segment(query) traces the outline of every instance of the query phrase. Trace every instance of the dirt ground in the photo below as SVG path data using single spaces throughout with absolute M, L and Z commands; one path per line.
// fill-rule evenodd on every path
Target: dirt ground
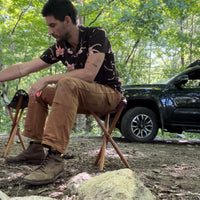
M 180 141 L 176 140 L 172 141 L 166 140 L 157 140 L 152 143 L 130 143 L 121 138 L 114 138 L 122 152 L 127 159 L 130 165 L 132 170 L 136 172 L 140 179 L 151 191 L 158 199 L 167 200 L 200 200 L 200 195 L 200 142 L 198 141 Z M 101 137 L 72 136 L 65 155 L 65 171 L 62 177 L 52 184 L 41 186 L 30 186 L 23 183 L 23 176 L 29 173 L 37 167 L 32 165 L 9 165 L 4 163 L 3 153 L 5 149 L 5 140 L 1 135 L 0 140 L 0 190 L 7 194 L 10 197 L 34 195 L 57 197 L 55 199 L 62 199 L 66 195 L 70 196 L 69 192 L 65 186 L 68 180 L 79 173 L 86 172 L 90 174 L 99 174 L 99 166 L 95 166 L 94 163 L 95 158 L 102 141 Z M 104 171 L 102 172 L 121 169 L 125 167 L 116 153 L 109 143 L 106 153 L 106 159 Z M 12 146 L 9 155 L 18 154 L 22 149 L 20 143 L 16 142 Z M 26 143 L 28 146 L 28 141 Z

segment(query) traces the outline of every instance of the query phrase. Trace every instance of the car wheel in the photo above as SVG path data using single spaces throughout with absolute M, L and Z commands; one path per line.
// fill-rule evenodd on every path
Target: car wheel
M 152 110 L 145 107 L 136 107 L 127 111 L 124 115 L 121 122 L 121 132 L 124 137 L 130 141 L 147 142 L 151 141 L 156 137 L 158 130 L 158 123 L 156 115 Z

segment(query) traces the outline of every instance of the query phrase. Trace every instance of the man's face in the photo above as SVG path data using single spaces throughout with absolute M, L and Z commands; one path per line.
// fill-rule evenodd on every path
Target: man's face
M 63 22 L 54 18 L 54 16 L 48 16 L 46 17 L 45 17 L 47 25 L 49 28 L 49 34 L 53 36 L 57 41 L 66 40 L 68 40 L 70 36 L 69 31 L 67 28 L 66 23 L 64 20 Z

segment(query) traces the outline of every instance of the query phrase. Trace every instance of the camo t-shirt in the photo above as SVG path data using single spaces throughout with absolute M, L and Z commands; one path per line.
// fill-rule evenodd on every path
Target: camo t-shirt
M 86 61 L 88 56 L 97 53 L 105 53 L 105 58 L 103 63 L 96 77 L 95 78 L 95 82 L 101 84 L 108 86 L 112 88 L 121 92 L 121 84 L 119 80 L 119 76 L 115 64 L 114 57 L 110 42 L 104 29 L 97 27 L 87 27 L 79 26 L 79 43 L 75 51 L 72 51 L 71 45 L 65 41 L 59 41 L 55 44 L 46 50 L 40 57 L 43 61 L 49 64 L 53 64 L 59 61 L 61 61 L 67 68 L 70 71 L 82 68 L 84 68 Z

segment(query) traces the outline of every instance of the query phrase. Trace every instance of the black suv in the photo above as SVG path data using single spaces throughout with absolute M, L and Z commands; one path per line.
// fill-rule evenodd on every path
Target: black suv
M 119 120 L 118 127 L 124 137 L 131 141 L 148 142 L 152 140 L 156 137 L 159 128 L 161 128 L 162 132 L 166 131 L 176 133 L 182 133 L 182 131 L 189 132 L 200 132 L 200 61 L 198 60 L 189 66 L 182 72 L 170 79 L 167 83 L 163 84 L 128 85 L 124 86 L 124 94 L 127 99 L 127 106 Z

